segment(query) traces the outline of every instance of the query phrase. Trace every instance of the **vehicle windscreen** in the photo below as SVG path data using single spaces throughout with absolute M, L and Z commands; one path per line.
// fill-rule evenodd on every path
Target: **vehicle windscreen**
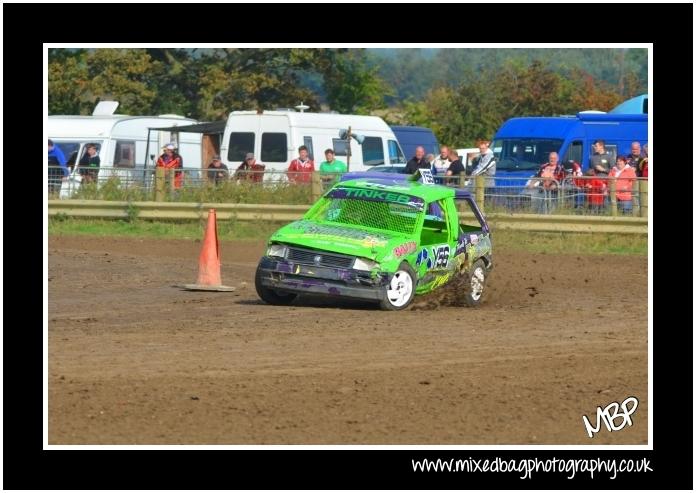
M 365 198 L 349 198 L 347 193 L 340 193 L 341 189 L 335 189 L 331 192 L 340 192 L 332 195 L 331 193 L 323 199 L 323 203 L 306 219 L 317 222 L 348 225 L 371 228 L 405 234 L 413 234 L 420 218 L 423 213 L 424 203 L 419 198 L 401 194 L 392 194 L 394 200 L 376 199 L 372 196 Z M 375 193 L 380 192 L 373 190 L 362 190 L 366 193 Z
M 514 138 L 495 139 L 491 146 L 496 158 L 496 164 L 497 170 L 506 170 L 510 171 L 521 170 L 537 170 L 541 164 L 548 163 L 549 152 L 559 152 L 563 142 L 562 139 L 515 138 Z

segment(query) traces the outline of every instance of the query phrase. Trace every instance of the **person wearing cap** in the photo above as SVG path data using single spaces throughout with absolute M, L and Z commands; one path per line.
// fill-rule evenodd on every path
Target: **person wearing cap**
M 313 160 L 309 158 L 308 148 L 303 145 L 298 148 L 299 157 L 293 160 L 292 160 L 288 168 L 288 179 L 294 183 L 303 183 L 307 184 L 311 183 L 312 174 L 315 170 Z
M 628 158 L 619 155 L 616 160 L 616 164 L 609 173 L 609 178 L 616 178 L 616 198 L 619 211 L 625 214 L 632 212 L 632 196 L 633 184 L 636 178 L 635 169 L 627 164 Z
M 163 149 L 163 154 L 157 159 L 156 167 L 161 167 L 167 169 L 181 169 L 183 166 L 183 161 L 173 143 L 168 143 Z M 176 171 L 174 178 L 174 189 L 180 189 L 183 184 L 183 173 L 180 171 Z
M 238 166 L 233 177 L 237 180 L 246 180 L 254 182 L 262 181 L 263 177 L 261 172 L 264 170 L 265 166 L 257 162 L 253 153 L 246 153 L 244 161 Z
M 598 138 L 593 144 L 594 152 L 590 160 L 590 169 L 594 170 L 596 176 L 606 176 L 615 163 L 615 158 L 606 151 L 604 140 Z
M 216 185 L 223 183 L 227 181 L 229 176 L 227 167 L 221 160 L 220 156 L 214 156 L 211 163 L 209 164 L 207 173 L 209 182 Z

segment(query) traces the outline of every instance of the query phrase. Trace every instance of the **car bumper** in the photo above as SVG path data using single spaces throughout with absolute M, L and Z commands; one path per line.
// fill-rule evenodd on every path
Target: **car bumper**
M 384 288 L 389 282 L 389 273 L 373 273 L 351 269 L 317 267 L 264 256 L 259 263 L 259 281 L 262 286 L 283 292 L 302 293 L 368 300 L 379 300 L 383 298 Z

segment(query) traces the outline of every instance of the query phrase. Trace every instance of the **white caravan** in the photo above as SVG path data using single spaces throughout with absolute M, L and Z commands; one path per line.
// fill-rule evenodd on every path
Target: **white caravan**
M 162 153 L 162 147 L 172 141 L 178 146 L 185 169 L 201 169 L 201 134 L 149 130 L 155 128 L 182 126 L 198 123 L 194 120 L 176 115 L 144 116 L 113 115 L 118 102 L 105 101 L 98 104 L 91 116 L 77 116 L 57 115 L 48 117 L 48 136 L 63 152 L 67 161 L 71 164 L 83 157 L 86 143 L 96 143 L 101 167 L 105 168 L 99 174 L 100 182 L 115 174 L 123 179 L 139 181 L 145 178 L 145 169 L 152 169 L 158 156 Z
M 335 149 L 336 159 L 347 162 L 347 141 L 340 137 L 340 131 L 350 129 L 355 138 L 350 140 L 350 155 L 349 171 L 364 171 L 378 165 L 405 165 L 406 160 L 393 131 L 380 117 L 329 113 L 296 112 L 292 110 L 272 111 L 234 111 L 229 114 L 220 146 L 220 155 L 232 172 L 243 162 L 245 153 L 252 152 L 260 163 L 264 164 L 266 171 L 286 171 L 290 162 L 298 156 L 298 148 L 305 144 L 318 171 L 320 162 L 325 160 L 324 151 L 329 148 Z M 267 180 L 272 178 L 266 173 Z

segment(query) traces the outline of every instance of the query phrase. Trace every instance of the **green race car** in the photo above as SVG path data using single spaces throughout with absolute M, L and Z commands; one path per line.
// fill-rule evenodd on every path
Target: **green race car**
M 380 173 L 348 173 L 316 202 L 302 218 L 281 228 L 271 236 L 265 256 L 260 260 L 256 273 L 255 285 L 260 298 L 271 305 L 290 304 L 301 293 L 377 301 L 386 310 L 400 310 L 408 307 L 416 295 L 428 293 L 444 285 L 458 275 L 465 275 L 467 281 L 461 295 L 466 304 L 474 306 L 481 302 L 487 277 L 492 267 L 491 242 L 488 224 L 469 192 L 451 187 L 433 184 L 428 171 L 411 176 Z

